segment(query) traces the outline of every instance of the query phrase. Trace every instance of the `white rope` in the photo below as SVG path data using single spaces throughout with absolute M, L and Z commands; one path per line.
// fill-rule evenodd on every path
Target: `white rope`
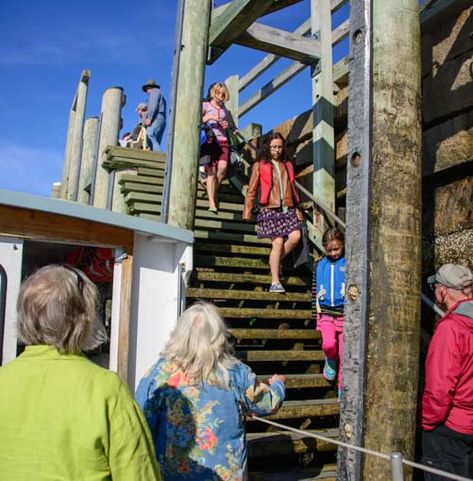
M 391 459 L 391 455 L 350 444 L 321 435 L 312 433 L 294 428 L 256 416 L 252 416 L 252 419 L 277 427 L 284 430 L 292 432 L 334 444 L 339 446 L 375 456 L 390 461 Z M 447 478 L 457 481 L 473 481 L 469 478 L 450 473 L 418 463 L 413 462 L 402 458 L 402 462 L 406 465 L 432 473 L 444 476 Z

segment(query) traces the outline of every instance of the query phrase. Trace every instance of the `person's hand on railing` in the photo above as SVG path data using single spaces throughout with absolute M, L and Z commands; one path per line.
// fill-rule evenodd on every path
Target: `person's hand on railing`
M 283 375 L 274 374 L 271 378 L 268 379 L 269 386 L 270 385 L 276 381 L 280 381 L 283 383 L 287 382 L 286 381 L 286 377 Z

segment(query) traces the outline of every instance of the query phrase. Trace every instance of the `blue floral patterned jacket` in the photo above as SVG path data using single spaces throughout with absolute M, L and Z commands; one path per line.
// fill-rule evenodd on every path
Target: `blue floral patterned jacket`
M 250 368 L 241 362 L 237 362 L 229 369 L 230 381 L 230 389 L 225 389 L 206 383 L 199 385 L 193 384 L 185 374 L 173 363 L 161 358 L 141 380 L 136 393 L 137 402 L 143 409 L 154 440 L 157 459 L 160 463 L 163 480 L 170 481 L 196 480 L 203 481 L 236 481 L 245 479 L 247 454 L 244 421 L 244 415 L 251 413 L 261 416 L 273 413 L 279 409 L 285 399 L 285 387 L 281 381 L 276 381 L 270 386 L 259 382 Z

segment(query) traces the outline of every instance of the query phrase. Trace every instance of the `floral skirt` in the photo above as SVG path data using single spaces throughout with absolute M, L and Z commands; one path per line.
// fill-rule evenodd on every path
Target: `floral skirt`
M 281 209 L 267 208 L 262 208 L 257 216 L 257 238 L 266 238 L 287 237 L 291 232 L 301 229 L 301 224 L 297 217 L 296 209 L 290 207 L 287 212 L 283 212 Z

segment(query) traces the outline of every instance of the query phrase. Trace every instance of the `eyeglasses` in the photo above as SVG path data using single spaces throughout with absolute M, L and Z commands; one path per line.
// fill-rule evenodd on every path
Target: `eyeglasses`
M 61 267 L 63 267 L 69 271 L 74 273 L 76 277 L 77 282 L 77 286 L 81 296 L 83 296 L 84 282 L 84 280 L 79 272 L 74 268 L 68 265 L 64 265 Z

